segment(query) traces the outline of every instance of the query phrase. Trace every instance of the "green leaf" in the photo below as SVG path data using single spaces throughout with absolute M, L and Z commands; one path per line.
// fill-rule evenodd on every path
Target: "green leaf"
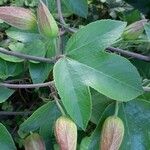
M 4 80 L 8 78 L 9 77 L 15 76 L 19 74 L 23 71 L 24 67 L 23 63 L 12 63 L 5 61 L 1 59 L 0 60 L 0 79 L 3 79 Z
M 26 31 L 20 30 L 12 27 L 10 28 L 6 31 L 7 36 L 11 38 L 24 43 L 31 42 L 34 40 L 36 40 L 40 39 L 40 34 L 36 33 L 33 33 L 29 31 Z
M 32 56 L 45 57 L 47 50 L 45 47 L 45 43 L 44 43 L 40 40 L 32 40 L 32 42 L 25 43 L 25 44 L 17 42 L 18 43 L 13 43 L 9 45 L 9 48 L 13 51 L 18 52 L 24 54 L 30 55 Z M 21 62 L 25 60 L 12 56 L 9 56 L 4 54 L 0 54 L 0 57 L 5 60 L 11 62 Z M 30 62 L 36 63 L 38 62 L 32 61 Z
M 120 150 L 141 150 L 145 150 L 149 149 L 150 145 L 150 135 L 149 137 L 150 131 L 150 125 L 149 127 L 150 121 L 150 102 L 144 99 L 137 99 L 120 105 L 119 116 L 123 121 L 124 123 L 125 129 L 125 133 L 122 145 L 121 146 Z M 97 149 L 99 146 L 100 136 L 101 132 L 101 128 L 104 121 L 108 116 L 113 115 L 114 107 L 114 105 L 109 105 L 105 111 L 104 112 L 95 131 L 94 132 L 91 137 L 91 142 L 88 149 L 90 150 Z
M 34 131 L 38 130 L 43 127 L 48 123 L 52 125 L 55 120 L 60 116 L 60 113 L 57 107 L 54 102 L 48 102 L 48 103 L 42 106 L 35 111 L 25 122 L 21 124 L 18 132 L 20 136 L 24 138 L 26 135 L 30 133 L 30 131 Z M 52 131 L 52 126 L 50 126 L 49 127 Z M 51 134 L 50 132 L 49 134 Z
M 0 103 L 5 102 L 14 92 L 15 91 L 4 87 L 0 87 Z
M 86 19 L 88 12 L 88 4 L 87 0 L 75 0 L 77 1 L 71 0 L 64 0 L 64 2 L 66 5 L 67 6 L 76 14 L 82 17 L 85 17 Z
M 123 32 L 124 28 L 125 30 L 126 23 L 124 22 L 111 20 L 107 19 L 109 20 L 102 20 L 93 22 L 82 28 L 78 30 L 78 32 L 73 35 L 68 42 L 66 47 L 67 55 L 74 55 L 77 57 L 79 57 L 79 55 L 83 56 L 88 53 L 95 52 L 102 50 L 103 50 L 114 43 L 120 37 Z
M 149 79 L 150 79 L 150 63 L 148 62 L 143 61 L 135 59 L 133 59 L 132 62 L 136 67 L 137 68 L 139 72 L 142 77 L 142 78 Z
M 53 143 L 52 139 L 53 131 L 54 122 L 48 122 L 44 124 L 40 129 L 39 133 L 42 137 L 45 143 L 46 147 L 46 149 L 50 149 L 48 148 L 53 147 Z
M 14 56 L 8 55 L 1 53 L 0 54 L 0 58 L 7 61 L 12 62 L 23 62 L 24 60 L 20 58 Z M 15 51 L 21 53 L 23 48 L 24 48 L 24 44 L 19 42 L 15 43 L 11 43 L 9 46 L 9 49 L 13 51 Z
M 26 43 L 24 48 L 22 49 L 22 53 L 33 56 L 44 57 L 45 57 L 46 53 L 47 49 L 46 51 L 45 44 L 40 40 L 35 40 L 29 43 Z M 32 61 L 30 61 L 36 63 L 38 62 Z
M 121 146 L 121 150 L 127 150 L 125 149 L 132 150 L 146 150 L 150 148 L 150 110 L 150 102 L 144 99 L 137 99 L 121 106 L 120 109 L 120 113 L 119 111 L 120 117 L 124 120 L 125 128 L 125 136 L 123 142 Z
M 94 60 L 93 58 L 93 65 L 89 66 L 70 59 L 64 58 L 57 62 L 54 68 L 54 77 L 57 89 L 62 99 L 64 107 L 65 107 L 68 113 L 81 128 L 85 129 L 86 126 L 91 114 L 91 103 L 90 96 L 88 88 L 89 86 L 95 89 L 106 96 L 114 99 L 120 101 L 127 101 L 132 99 L 143 93 L 142 87 L 140 85 L 140 78 L 137 73 L 135 69 L 128 61 L 121 57 L 113 54 L 109 54 L 102 52 L 104 57 L 100 57 L 97 54 Z
M 90 137 L 86 137 L 82 139 L 80 146 L 80 150 L 87 150 L 88 148 L 88 146 L 91 141 Z
M 121 16 L 120 15 L 121 19 L 122 20 L 123 20 L 127 22 L 128 22 L 128 24 L 134 23 L 135 22 L 141 20 L 141 12 L 139 10 L 135 9 L 134 9 L 130 11 L 127 11 L 119 12 Z
M 150 102 L 150 92 L 145 92 L 145 93 L 137 98 L 141 99 L 145 99 Z
M 13 140 L 10 134 L 7 130 L 5 126 L 4 125 L 0 123 L 0 148 L 3 150 L 17 150 Z
M 105 96 L 94 90 L 91 91 L 92 103 L 92 110 L 91 121 L 96 124 L 98 124 L 98 122 L 103 113 L 108 106 L 110 104 L 115 101 L 112 100 L 106 96 Z
M 141 83 L 141 79 L 135 67 L 126 59 L 117 55 L 104 52 L 102 50 L 114 43 L 119 37 L 123 31 L 124 27 L 125 27 L 125 23 L 119 21 L 105 20 L 97 21 L 88 25 L 79 31 L 79 32 L 72 36 L 67 44 L 66 51 L 67 49 L 67 56 L 72 59 L 71 61 L 75 60 L 73 64 L 77 64 L 76 65 L 75 71 L 82 70 L 78 73 L 82 75 L 82 80 L 86 85 L 91 87 L 110 98 L 121 101 L 127 101 L 133 99 L 143 93 Z M 128 92 L 128 94 L 125 93 Z
M 122 57 L 118 56 L 114 54 L 110 54 L 105 52 L 100 52 L 95 55 L 91 55 L 91 61 L 87 60 L 81 61 L 77 61 L 67 58 L 62 59 L 62 61 L 66 60 L 66 63 L 67 67 L 62 69 L 64 73 L 69 67 L 73 75 L 74 73 L 77 79 L 77 75 L 79 76 L 80 80 L 84 85 L 89 86 L 93 88 L 99 92 L 105 95 L 110 98 L 120 101 L 127 101 L 131 100 L 135 98 L 143 93 L 143 90 L 141 84 L 141 79 L 135 67 L 126 59 Z M 72 80 L 74 80 L 73 76 L 72 78 L 71 76 Z M 67 79 L 65 82 L 67 83 Z M 59 72 L 61 72 L 60 69 Z M 59 67 L 57 70 L 58 71 Z M 63 82 L 62 85 L 63 87 Z
M 71 68 L 70 61 L 67 59 L 61 59 L 61 60 L 57 62 L 54 68 L 54 78 L 56 86 L 60 95 L 62 99 L 63 104 L 68 113 L 81 128 L 85 129 L 90 118 L 91 112 L 91 101 L 90 97 L 89 88 L 85 86 L 82 82 L 80 77 L 77 73 L 72 70 L 74 68 Z
M 72 118 L 81 128 L 85 129 L 90 117 L 91 113 L 91 101 L 89 92 L 88 87 L 91 87 L 110 98 L 120 101 L 129 101 L 142 94 L 143 90 L 141 84 L 141 79 L 135 67 L 126 59 L 117 55 L 107 53 L 102 50 L 114 43 L 119 37 L 123 31 L 125 23 L 107 20 L 99 21 L 86 26 L 73 36 L 69 41 L 66 48 L 67 52 L 67 57 L 62 58 L 58 61 L 54 67 L 54 78 L 59 94 L 68 113 Z M 105 30 L 103 29 L 105 26 Z
M 30 73 L 33 83 L 42 83 L 47 79 L 49 74 L 52 69 L 53 65 L 46 63 L 40 63 L 36 64 L 34 63 L 30 63 L 29 69 Z

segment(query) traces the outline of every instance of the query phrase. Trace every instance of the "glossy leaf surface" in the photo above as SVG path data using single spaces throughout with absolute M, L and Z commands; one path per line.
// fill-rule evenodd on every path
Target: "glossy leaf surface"
M 91 87 L 110 98 L 120 101 L 128 101 L 142 94 L 143 90 L 141 86 L 141 80 L 139 75 L 135 67 L 126 59 L 117 55 L 108 53 L 103 51 L 106 47 L 112 44 L 118 39 L 122 32 L 125 26 L 125 23 L 108 20 L 103 20 L 92 23 L 81 29 L 77 33 L 72 36 L 67 44 L 66 50 L 67 56 L 59 60 L 54 67 L 54 77 L 57 89 L 62 99 L 64 106 L 69 114 L 76 122 L 81 128 L 85 129 L 91 115 L 91 102 L 89 90 L 88 88 Z

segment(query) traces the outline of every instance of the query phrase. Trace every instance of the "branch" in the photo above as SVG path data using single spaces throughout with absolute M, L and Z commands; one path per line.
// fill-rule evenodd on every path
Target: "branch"
M 63 17 L 61 5 L 61 1 L 60 0 L 56 0 L 58 13 L 59 19 L 61 24 L 59 25 L 61 25 L 67 30 L 74 33 L 75 31 L 76 33 L 76 30 L 72 28 L 68 27 L 68 26 L 65 21 Z
M 150 59 L 150 56 L 147 56 L 136 53 L 124 50 L 118 48 L 110 47 L 109 47 L 105 49 L 107 49 L 107 50 L 120 53 L 124 55 L 128 56 L 139 59 L 140 60 L 148 61 L 149 63 Z
M 35 56 L 32 56 L 24 54 L 18 52 L 10 51 L 0 47 L 0 52 L 4 54 L 13 56 L 24 59 L 25 60 L 30 60 L 39 62 L 43 62 L 47 63 L 54 64 L 55 60 L 55 58 L 50 59 L 48 58 L 39 57 Z
M 27 115 L 31 115 L 33 113 L 30 111 L 26 112 L 22 111 L 24 112 L 10 112 L 4 111 L 0 111 L 0 116 L 7 115 L 8 116 L 12 116 L 21 115 L 22 116 Z
M 4 87 L 16 89 L 23 89 L 27 88 L 25 89 L 38 88 L 42 87 L 51 86 L 53 83 L 53 81 L 49 81 L 51 82 L 42 83 L 34 84 L 14 84 L 4 83 L 0 83 L 0 87 Z
M 0 87 L 4 87 L 16 89 L 25 89 L 26 88 L 27 89 L 38 88 L 42 87 L 53 86 L 54 82 L 55 81 L 49 81 L 49 82 L 34 84 L 16 84 L 4 83 L 0 83 Z M 143 87 L 143 90 L 146 92 L 150 92 L 150 87 Z
M 66 23 L 63 17 L 62 12 L 61 4 L 60 0 L 56 0 L 57 5 L 57 9 L 60 22 L 65 25 L 66 25 Z
M 7 50 L 3 48 L 0 48 L 0 52 L 4 54 L 13 56 L 24 59 L 25 60 L 31 60 L 39 62 L 43 62 L 47 63 L 54 64 L 56 60 L 56 58 L 52 58 L 52 59 L 40 57 L 27 55 L 25 54 L 20 53 Z M 107 50 L 120 53 L 124 55 L 132 57 L 137 59 L 146 61 L 150 62 L 150 56 L 147 56 L 140 54 L 128 51 L 123 50 L 118 48 L 110 47 L 106 48 L 106 50 Z

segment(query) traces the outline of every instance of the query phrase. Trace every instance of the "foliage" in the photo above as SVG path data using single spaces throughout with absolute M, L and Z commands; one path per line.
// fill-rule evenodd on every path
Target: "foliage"
M 150 148 L 150 96 L 149 92 L 150 80 L 150 60 L 149 56 L 150 52 L 150 25 L 148 21 L 149 9 L 146 8 L 148 1 L 136 1 L 122 0 L 118 1 L 112 0 L 61 0 L 45 0 L 41 1 L 35 0 L 2 0 L 0 10 L 0 28 L 0 101 L 0 108 L 2 113 L 14 114 L 18 111 L 23 113 L 23 117 L 12 117 L 5 119 L 1 115 L 0 134 L 0 146 L 4 149 L 22 149 L 24 140 L 28 136 L 33 133 L 38 133 L 44 140 L 47 149 L 58 149 L 59 145 L 57 142 L 54 131 L 55 122 L 61 116 L 67 116 L 78 129 L 77 149 L 84 150 L 98 150 L 101 139 L 102 126 L 106 118 L 115 114 L 123 121 L 125 129 L 123 141 L 120 148 L 122 150 L 146 150 Z M 25 28 L 32 22 L 34 22 L 34 29 Z M 114 53 L 112 49 L 119 48 L 125 50 Z M 12 8 L 12 13 L 8 13 L 4 6 L 11 6 L 6 9 Z M 25 16 L 33 14 L 36 20 Z M 31 117 L 26 116 L 26 111 L 28 114 L 32 113 Z M 15 135 L 12 140 L 10 133 Z M 15 13 L 24 11 L 18 15 Z M 30 8 L 30 14 L 27 13 Z M 12 110 L 15 112 L 6 112 Z M 32 90 L 27 89 L 32 87 Z M 26 9 L 19 9 L 23 7 Z M 6 126 L 10 132 L 7 131 Z M 14 121 L 18 124 L 13 123 Z

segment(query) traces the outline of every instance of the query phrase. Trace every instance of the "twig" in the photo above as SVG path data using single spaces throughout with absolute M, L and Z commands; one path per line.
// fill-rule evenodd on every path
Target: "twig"
M 123 50 L 118 48 L 110 47 L 106 48 L 107 50 L 120 53 L 124 55 L 128 56 L 139 59 L 140 60 L 148 61 L 149 63 L 150 59 L 150 56 L 147 56 L 136 53 L 128 51 Z
M 60 0 L 56 0 L 57 5 L 57 9 L 60 22 L 65 25 L 66 25 L 66 23 L 64 19 L 62 14 L 61 1 Z
M 16 89 L 22 89 L 27 88 L 25 89 L 38 88 L 42 87 L 51 86 L 53 83 L 53 81 L 49 81 L 51 82 L 42 83 L 34 84 L 14 84 L 4 83 L 0 83 L 0 87 L 3 86 L 4 87 Z
M 53 64 L 55 63 L 55 58 L 52 58 L 52 59 L 40 57 L 28 55 L 17 52 L 7 50 L 3 48 L 0 48 L 0 52 L 4 54 L 13 56 L 24 59 L 25 60 L 30 60 L 39 62 L 43 62 Z
M 42 87 L 53 86 L 54 82 L 55 81 L 51 81 L 49 82 L 34 84 L 14 84 L 4 83 L 0 83 L 0 87 L 4 87 L 16 89 L 27 89 L 38 88 Z M 150 87 L 143 87 L 144 91 L 146 92 L 150 92 Z
M 0 111 L 0 116 L 6 115 L 9 116 L 13 116 L 20 115 L 23 116 L 30 115 L 34 112 L 29 111 L 27 112 L 10 112 L 4 111 Z
M 74 33 L 75 32 L 77 31 L 72 28 L 68 27 L 68 26 L 65 21 L 63 17 L 61 5 L 61 1 L 60 0 L 56 0 L 58 13 L 59 19 L 62 26 L 67 30 Z

